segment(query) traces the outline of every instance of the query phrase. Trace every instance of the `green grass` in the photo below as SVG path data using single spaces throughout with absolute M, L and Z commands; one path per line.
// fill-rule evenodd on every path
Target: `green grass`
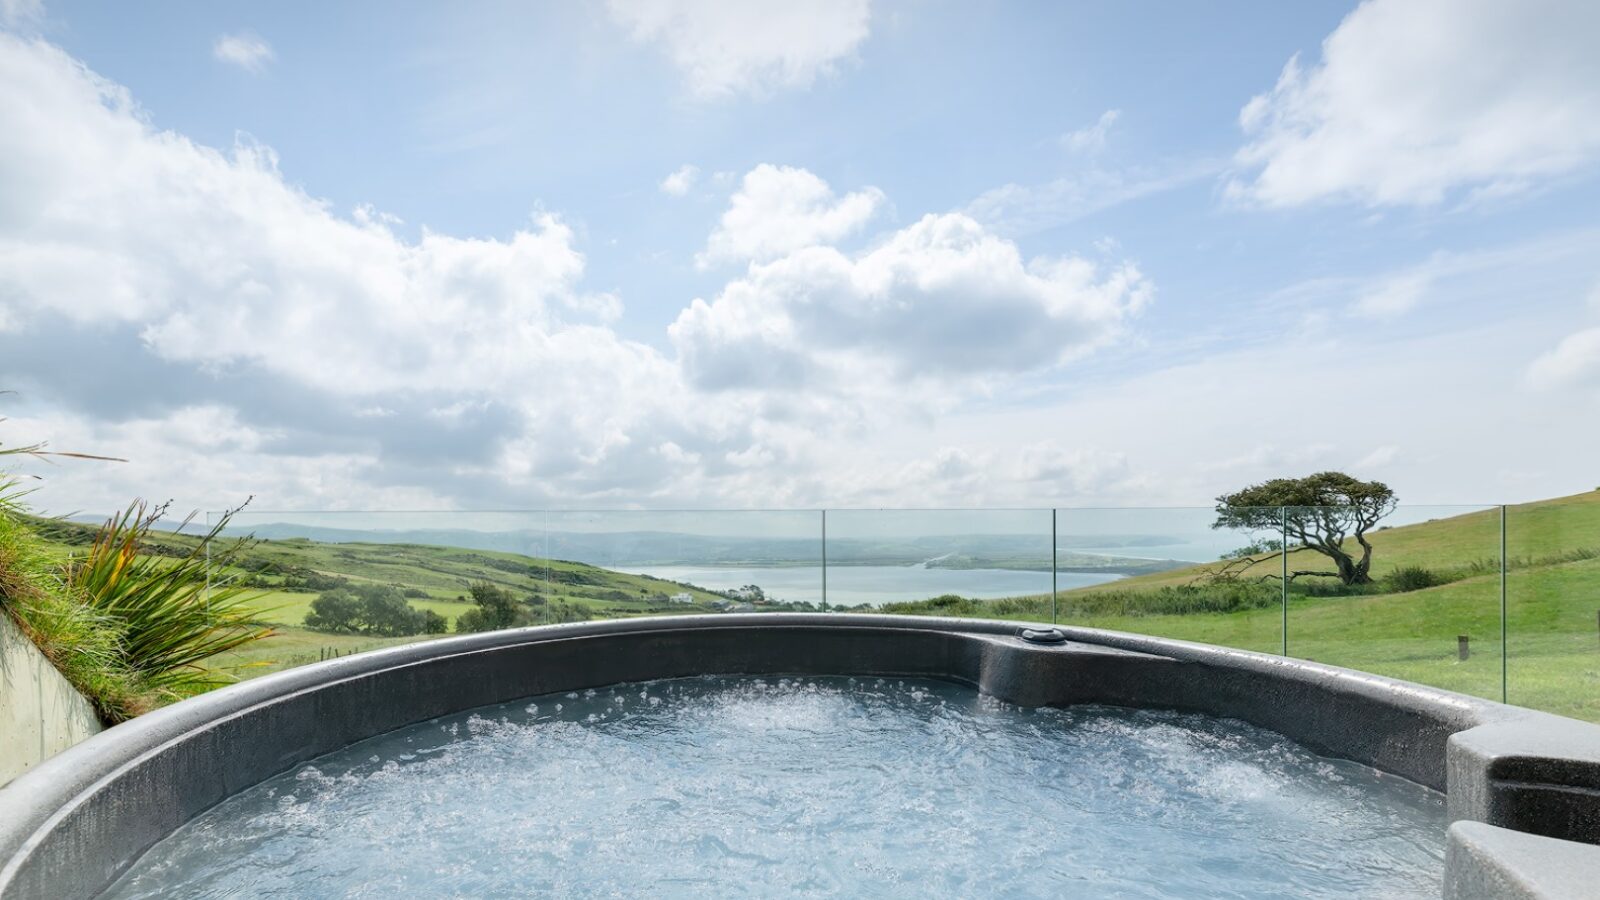
M 276 590 L 263 593 L 256 602 L 263 619 L 278 625 L 294 627 L 303 625 L 306 615 L 318 594 L 305 592 Z M 452 600 L 407 598 L 408 605 L 420 610 L 431 610 L 441 615 L 454 627 L 455 618 L 461 613 L 474 608 L 472 603 Z
M 332 634 L 295 627 L 281 627 L 272 636 L 247 646 L 215 656 L 209 661 L 216 670 L 242 680 L 320 661 L 324 659 L 439 637 L 435 635 L 393 638 Z
M 1500 512 L 1495 508 L 1404 526 L 1374 531 L 1368 536 L 1374 546 L 1372 573 L 1378 579 L 1401 567 L 1420 566 L 1442 573 L 1464 574 L 1490 565 L 1497 568 L 1500 551 Z M 1600 490 L 1507 508 L 1507 556 L 1515 569 L 1548 564 L 1561 554 L 1600 552 Z M 1189 583 L 1221 568 L 1221 563 L 1210 563 L 1136 576 L 1080 590 L 1113 590 Z M 1283 565 L 1279 552 L 1252 557 L 1253 564 L 1236 572 L 1245 580 L 1277 576 Z M 1333 572 L 1332 560 L 1309 551 L 1290 553 L 1289 568 Z M 1350 548 L 1358 550 L 1353 540 L 1347 541 Z
M 243 592 L 228 584 L 222 568 L 231 550 L 216 545 L 214 532 L 192 538 L 187 551 L 144 542 L 163 510 L 135 504 L 97 529 L 79 526 L 68 549 L 41 538 L 22 508 L 15 481 L 0 473 L 0 614 L 8 615 L 108 724 L 114 724 L 168 702 L 213 688 L 231 679 L 206 664 L 215 653 L 240 647 L 269 633 L 270 629 L 257 622 Z
M 1368 592 L 1349 596 L 1308 596 L 1307 585 L 1327 581 L 1302 578 L 1289 602 L 1289 654 L 1499 700 L 1501 687 L 1498 511 L 1487 511 L 1375 532 L 1374 573 L 1381 582 Z M 489 580 L 523 596 L 537 592 L 549 604 L 567 604 L 594 618 L 709 611 L 717 595 L 665 581 L 575 563 L 459 548 L 377 543 L 325 544 L 301 540 L 263 541 L 239 562 L 266 592 L 257 602 L 282 633 L 211 660 L 218 669 L 244 678 L 340 654 L 425 639 L 320 634 L 302 626 L 316 591 L 283 589 L 296 572 L 399 585 L 427 594 L 408 601 L 453 621 L 472 605 L 459 599 L 472 581 Z M 1509 701 L 1600 722 L 1600 552 L 1600 497 L 1597 492 L 1513 507 L 1508 512 Z M 1216 564 L 1138 576 L 1060 594 L 1058 621 L 1275 653 L 1281 650 L 1283 613 L 1275 581 L 1256 583 L 1262 575 L 1276 575 L 1282 562 L 1276 554 L 1257 557 L 1241 583 L 1222 589 L 1207 581 Z M 1041 621 L 1051 617 L 1048 596 L 982 601 L 961 598 L 890 605 L 885 611 Z M 1382 579 L 1402 567 L 1424 567 L 1445 583 L 1417 590 L 1390 593 Z M 83 541 L 82 526 L 58 524 L 44 529 L 58 554 Z M 659 604 L 650 595 L 688 591 L 695 597 L 694 605 Z M 171 553 L 184 552 L 191 538 L 161 536 Z M 1321 558 L 1303 552 L 1291 556 L 1295 568 L 1309 568 Z M 1458 635 L 1470 638 L 1470 659 L 1457 660 Z
M 319 577 L 345 579 L 352 583 L 389 583 L 425 596 L 406 597 L 412 608 L 431 610 L 446 618 L 453 631 L 457 617 L 475 606 L 465 598 L 472 583 L 484 581 L 506 588 L 521 600 L 536 594 L 543 602 L 530 608 L 537 622 L 554 606 L 570 616 L 595 619 L 713 611 L 721 596 L 705 590 L 655 578 L 623 573 L 575 562 L 532 558 L 513 553 L 414 544 L 326 543 L 295 539 L 261 541 L 241 552 L 230 574 L 247 577 L 257 590 L 253 602 L 262 621 L 272 624 L 277 634 L 242 648 L 212 657 L 207 666 L 224 675 L 248 678 L 319 660 L 333 653 L 344 654 L 429 639 L 437 635 L 392 638 L 319 632 L 304 627 L 305 618 L 321 589 L 285 587 L 285 583 Z M 44 547 L 57 558 L 83 552 L 92 539 L 92 528 L 76 523 L 33 519 L 33 524 L 46 540 Z M 197 537 L 165 533 L 152 540 L 149 550 L 156 555 L 179 556 L 193 551 Z M 665 602 L 659 597 L 688 592 L 694 600 L 689 604 Z
M 1497 509 L 1376 532 L 1373 573 L 1381 580 L 1374 593 L 1346 596 L 1291 596 L 1288 610 L 1288 654 L 1499 700 L 1501 696 L 1499 517 Z M 1509 702 L 1600 722 L 1600 555 L 1589 552 L 1600 547 L 1600 491 L 1509 508 L 1507 518 L 1507 698 Z M 1208 591 L 1206 575 L 1219 567 L 1208 564 L 1062 592 L 1058 598 L 1059 622 L 1277 653 L 1284 645 L 1282 604 L 1224 612 L 1161 613 L 1162 594 L 1187 584 Z M 935 602 L 895 605 L 896 612 L 990 616 L 1026 620 L 1049 620 L 1048 596 L 940 606 Z M 1450 579 L 1439 586 L 1401 593 L 1383 592 L 1382 578 L 1396 568 L 1422 566 Z M 1243 577 L 1250 581 L 1281 569 L 1279 555 L 1260 556 Z M 1469 636 L 1469 660 L 1457 660 L 1459 635 Z M 1294 568 L 1311 568 L 1311 553 L 1291 554 Z M 1115 614 L 1116 609 L 1136 610 L 1137 614 Z
M 465 600 L 470 583 L 484 581 L 506 588 L 522 599 L 536 593 L 548 603 L 564 603 L 583 609 L 593 617 L 639 615 L 671 611 L 706 611 L 722 597 L 712 592 L 659 579 L 617 572 L 581 563 L 533 558 L 513 553 L 414 544 L 326 543 L 298 539 L 261 541 L 240 554 L 233 574 L 246 575 L 262 594 L 256 602 L 265 621 L 291 627 L 301 625 L 320 589 L 288 587 L 296 579 L 317 576 L 395 585 L 427 596 L 406 598 L 414 608 L 433 610 L 451 621 L 473 606 Z M 89 527 L 69 522 L 36 522 L 36 526 L 58 555 L 82 551 L 93 533 Z M 190 552 L 196 537 L 168 534 L 159 536 L 152 551 L 174 555 Z M 689 592 L 693 604 L 667 604 L 658 597 Z
M 124 660 L 120 650 L 120 634 L 114 623 L 71 595 L 56 558 L 18 516 L 9 485 L 0 478 L 0 615 L 8 615 L 62 674 L 92 704 L 103 721 L 116 722 L 154 706 L 138 673 Z

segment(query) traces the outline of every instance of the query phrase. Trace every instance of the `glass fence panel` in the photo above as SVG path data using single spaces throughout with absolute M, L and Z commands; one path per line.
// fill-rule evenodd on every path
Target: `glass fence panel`
M 1500 582 L 1500 515 L 1497 506 L 1402 506 L 1363 522 L 1349 507 L 1286 509 L 1290 571 L 1287 646 L 1291 656 L 1352 668 L 1497 700 L 1502 697 L 1502 660 Z
M 1600 721 L 1600 492 L 1505 509 L 1504 623 L 1509 654 L 1502 654 L 1501 508 L 1400 506 L 1365 531 L 1372 550 L 1364 578 L 1341 574 L 1337 555 L 1318 548 L 1328 527 L 1340 528 L 1339 511 L 1172 509 L 505 512 L 241 512 L 228 519 L 225 536 L 252 538 L 234 559 L 228 575 L 279 633 L 212 662 L 242 677 L 445 633 L 624 616 L 747 611 L 875 611 L 1002 618 L 1100 627 L 1296 656 L 1499 699 Z M 1362 547 L 1347 522 L 1337 546 L 1359 568 Z M 1289 553 L 1279 552 L 1288 526 Z
M 814 511 L 738 511 L 633 511 L 550 512 L 547 519 L 547 586 L 543 606 L 552 621 L 668 614 L 819 611 L 822 606 L 821 513 Z
M 829 510 L 826 515 L 827 599 L 831 610 L 1018 619 L 1035 622 L 1050 622 L 1052 581 L 1051 510 Z
M 1062 509 L 1057 511 L 1058 623 L 1103 628 L 1274 653 L 1281 651 L 1283 616 L 1280 545 L 1281 517 L 1278 509 L 1237 509 L 1225 518 L 1210 508 L 1144 509 Z
M 1508 702 L 1600 722 L 1600 494 L 1599 490 L 1569 497 L 1505 508 L 1507 549 Z
M 246 677 L 347 654 L 454 633 L 540 623 L 544 619 L 529 602 L 545 579 L 546 536 L 544 512 L 277 512 L 246 510 L 229 517 L 223 535 L 248 540 L 237 551 L 229 572 L 277 634 L 214 660 L 215 665 Z M 209 515 L 211 524 L 219 523 L 218 513 Z

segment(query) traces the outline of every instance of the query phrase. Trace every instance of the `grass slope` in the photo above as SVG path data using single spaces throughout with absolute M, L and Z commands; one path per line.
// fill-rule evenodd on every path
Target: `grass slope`
M 1291 595 L 1287 615 L 1287 648 L 1292 656 L 1369 671 L 1493 699 L 1501 699 L 1499 510 L 1489 510 L 1375 532 L 1374 573 L 1380 580 L 1400 567 L 1421 566 L 1450 581 L 1422 590 L 1343 596 Z M 1506 672 L 1509 702 L 1600 722 L 1600 491 L 1507 508 Z M 1159 598 L 1161 589 L 1190 585 L 1204 586 L 1221 564 L 1205 564 L 1062 592 L 1058 599 L 1060 622 L 1204 642 L 1274 653 L 1284 646 L 1284 612 L 1281 604 L 1230 612 L 1162 614 L 1159 607 L 1123 615 L 1098 613 L 1116 601 Z M 1050 617 L 1049 597 L 967 603 L 953 610 L 931 602 L 898 605 L 895 611 L 934 614 L 967 614 L 1031 620 Z M 1258 557 L 1240 576 L 1248 580 L 1279 573 L 1283 562 L 1277 553 Z M 1325 558 L 1306 552 L 1290 554 L 1291 569 L 1332 568 Z M 1458 636 L 1469 637 L 1469 659 L 1458 660 Z M 1297 588 L 1326 580 L 1301 578 Z
M 425 595 L 406 598 L 414 608 L 434 610 L 454 626 L 456 617 L 475 606 L 465 598 L 469 584 L 483 580 L 506 588 L 519 598 L 539 595 L 543 609 L 564 608 L 568 617 L 609 618 L 659 614 L 712 611 L 722 596 L 679 583 L 603 569 L 581 563 L 533 558 L 514 553 L 410 544 L 348 543 L 326 544 L 303 539 L 263 540 L 242 555 L 239 574 L 251 578 L 262 594 L 256 602 L 264 620 L 274 624 L 279 633 L 253 645 L 215 657 L 212 665 L 245 678 L 337 655 L 426 639 L 427 635 L 403 638 L 329 634 L 304 628 L 304 619 L 321 589 L 289 586 L 316 577 L 396 585 Z M 66 521 L 32 520 L 47 549 L 59 556 L 82 551 L 92 539 L 93 527 Z M 194 537 L 170 533 L 152 541 L 152 552 L 178 554 L 193 546 Z M 691 604 L 673 603 L 661 597 L 690 593 Z
M 1494 699 L 1501 693 L 1499 511 L 1491 510 L 1383 530 L 1372 535 L 1378 592 L 1351 596 L 1307 596 L 1304 586 L 1329 580 L 1302 578 L 1289 602 L 1287 646 L 1293 656 L 1370 671 Z M 566 604 L 596 618 L 710 610 L 718 595 L 674 583 L 575 563 L 531 558 L 513 553 L 412 544 L 326 543 L 294 539 L 263 541 L 244 558 L 265 593 L 261 603 L 283 634 L 215 660 L 217 665 L 247 676 L 351 652 L 422 639 L 323 634 L 301 628 L 316 590 L 285 590 L 285 583 L 304 573 L 400 585 L 426 594 L 409 602 L 453 619 L 472 606 L 460 599 L 477 579 L 502 585 L 522 597 L 536 592 L 549 604 Z M 1600 491 L 1508 508 L 1507 521 L 1508 699 L 1512 702 L 1600 722 Z M 1161 605 L 1191 584 L 1213 594 L 1206 581 L 1218 563 L 1154 573 L 1060 593 L 1058 621 L 1271 652 L 1284 646 L 1284 612 L 1277 600 L 1222 612 L 1164 610 Z M 896 604 L 890 611 L 1048 621 L 1052 605 L 1046 596 L 998 600 Z M 1399 567 L 1429 568 L 1447 583 L 1408 592 L 1383 592 L 1382 579 Z M 59 553 L 85 541 L 89 529 L 69 523 L 44 523 L 39 530 Z M 1272 554 L 1255 558 L 1242 577 L 1248 582 L 1279 572 L 1281 558 Z M 1291 568 L 1331 567 L 1320 557 L 1306 552 L 1291 554 Z M 695 604 L 662 604 L 657 597 L 688 591 Z M 1458 660 L 1457 640 L 1469 636 L 1469 659 Z M 162 537 L 180 551 L 189 537 Z M 1274 580 L 1256 592 L 1276 591 Z

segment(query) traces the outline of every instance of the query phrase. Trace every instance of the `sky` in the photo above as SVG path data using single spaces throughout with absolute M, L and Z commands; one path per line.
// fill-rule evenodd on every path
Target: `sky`
M 117 456 L 126 462 L 26 461 L 39 510 L 105 513 L 134 497 L 173 498 L 178 508 L 401 509 L 1197 506 L 1259 479 L 1337 469 L 1390 483 L 1404 504 L 1517 502 L 1600 487 L 1600 5 L 1583 0 L 973 4 L 942 0 L 815 0 L 809 4 L 659 0 L 576 3 L 106 3 L 0 0 L 0 390 L 0 443 Z

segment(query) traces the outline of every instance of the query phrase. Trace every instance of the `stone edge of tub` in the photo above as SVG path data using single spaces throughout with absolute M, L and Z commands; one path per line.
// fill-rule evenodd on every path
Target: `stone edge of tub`
M 0 790 L 0 896 L 12 898 L 51 892 L 81 895 L 99 892 L 157 840 L 226 796 L 338 746 L 463 709 L 545 692 L 691 674 L 843 674 L 929 676 L 965 682 L 1001 699 L 1025 705 L 1096 703 L 1182 709 L 1245 720 L 1331 754 L 1351 758 L 1447 792 L 1451 819 L 1460 820 L 1450 831 L 1445 896 L 1455 899 L 1483 896 L 1567 898 L 1600 883 L 1600 766 L 1600 726 L 1329 666 L 1227 648 L 1090 629 L 1064 627 L 1067 644 L 1033 645 L 1014 636 L 1025 623 L 851 614 L 733 614 L 578 623 L 441 639 L 366 653 L 266 676 L 173 705 L 114 728 L 54 758 Z M 1555 862 L 1571 870 L 1573 879 L 1530 877 Z M 1503 883 L 1523 893 L 1481 893 Z

